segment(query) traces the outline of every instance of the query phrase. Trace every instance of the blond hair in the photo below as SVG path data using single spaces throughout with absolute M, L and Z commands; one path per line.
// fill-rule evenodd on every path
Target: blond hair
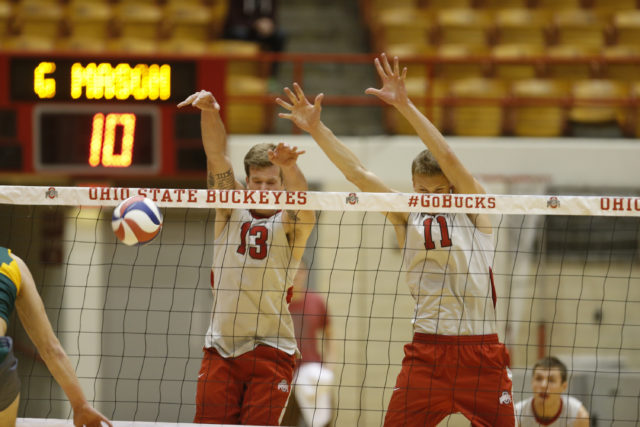
M 415 174 L 430 176 L 439 175 L 443 175 L 443 171 L 437 161 L 429 150 L 424 150 L 417 155 L 413 160 L 411 170 L 413 175 L 417 175 Z
M 261 168 L 266 168 L 274 165 L 269 159 L 268 154 L 269 150 L 275 150 L 276 145 L 272 143 L 261 143 L 253 146 L 247 153 L 244 158 L 244 167 L 247 178 L 250 176 L 250 167 Z M 280 176 L 282 179 L 282 171 L 280 171 Z

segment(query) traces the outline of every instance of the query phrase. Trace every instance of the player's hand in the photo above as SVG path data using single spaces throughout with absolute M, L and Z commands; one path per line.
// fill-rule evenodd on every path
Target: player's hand
M 294 123 L 301 129 L 307 132 L 312 132 L 320 123 L 321 112 L 322 108 L 321 103 L 324 96 L 322 93 L 316 96 L 313 105 L 308 101 L 301 87 L 296 83 L 293 84 L 295 94 L 287 86 L 284 90 L 291 103 L 286 102 L 280 98 L 276 98 L 276 103 L 291 113 L 279 113 L 278 117 L 290 120 Z
M 113 427 L 113 424 L 102 414 L 87 403 L 79 409 L 74 409 L 74 427 L 101 427 L 106 426 Z
M 406 77 L 407 68 L 403 67 L 402 72 L 400 72 L 398 57 L 394 57 L 392 69 L 385 53 L 381 53 L 380 58 L 375 58 L 374 63 L 383 85 L 381 89 L 371 88 L 366 89 L 365 93 L 377 96 L 378 98 L 391 105 L 396 106 L 409 101 L 404 82 Z
M 220 106 L 210 91 L 201 90 L 201 91 L 194 93 L 178 104 L 179 108 L 190 105 L 204 111 L 220 111 Z
M 305 153 L 305 150 L 298 151 L 298 148 L 294 146 L 290 146 L 282 142 L 279 142 L 275 149 L 268 151 L 268 157 L 271 162 L 276 165 L 282 168 L 287 168 L 291 167 L 295 165 L 299 156 Z

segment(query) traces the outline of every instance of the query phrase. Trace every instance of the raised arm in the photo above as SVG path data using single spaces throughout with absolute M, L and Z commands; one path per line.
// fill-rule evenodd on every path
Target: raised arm
M 424 114 L 422 114 L 409 98 L 405 87 L 406 67 L 401 72 L 399 67 L 398 58 L 394 57 L 392 68 L 384 52 L 380 57 L 375 59 L 375 66 L 383 85 L 381 89 L 371 88 L 367 89 L 365 93 L 373 95 L 396 108 L 409 122 L 416 131 L 421 140 L 431 152 L 437 161 L 445 176 L 454 187 L 454 193 L 471 194 L 486 193 L 483 188 L 457 157 L 443 136 Z
M 394 56 L 393 70 L 384 52 L 380 57 L 374 60 L 375 66 L 383 84 L 382 89 L 368 88 L 365 93 L 374 95 L 385 102 L 395 107 L 409 122 L 416 131 L 419 137 L 436 159 L 443 173 L 453 188 L 453 193 L 468 194 L 484 194 L 485 190 L 459 159 L 439 131 L 429 120 L 413 103 L 408 96 L 405 85 L 405 81 L 407 70 L 405 66 L 401 72 L 399 66 L 398 58 Z M 487 215 L 479 214 L 468 214 L 470 219 L 481 232 L 492 233 L 491 221 Z
M 243 185 L 236 180 L 231 162 L 226 152 L 227 140 L 226 131 L 220 115 L 220 106 L 210 91 L 202 90 L 193 94 L 177 105 L 181 108 L 190 105 L 201 110 L 201 134 L 207 161 L 207 188 L 212 189 L 244 189 Z M 215 237 L 219 235 L 231 214 L 231 209 L 216 209 L 216 216 Z
M 231 163 L 226 153 L 227 137 L 224 125 L 220 116 L 220 106 L 210 92 L 202 90 L 191 95 L 186 99 L 177 105 L 180 108 L 190 105 L 201 110 L 201 130 L 203 145 L 207 160 L 207 184 L 208 188 L 224 189 L 232 189 L 236 188 L 236 183 Z
M 98 427 L 103 422 L 107 425 L 112 426 L 108 419 L 102 414 L 96 410 L 88 403 L 69 359 L 53 331 L 29 269 L 19 257 L 13 255 L 20 269 L 22 280 L 21 290 L 16 300 L 16 309 L 21 322 L 52 375 L 66 394 L 73 409 L 75 426 Z
M 288 88 L 283 89 L 291 102 L 291 104 L 277 97 L 276 102 L 291 113 L 280 113 L 279 117 L 290 120 L 303 130 L 309 133 L 328 157 L 338 168 L 342 172 L 346 179 L 358 187 L 361 191 L 370 192 L 394 192 L 382 180 L 366 168 L 353 152 L 342 142 L 334 134 L 321 120 L 321 106 L 323 94 L 317 95 L 312 105 L 308 100 L 299 84 L 293 83 L 295 93 Z M 404 241 L 404 235 L 408 214 L 404 213 L 386 212 L 386 216 L 394 224 L 398 241 L 402 245 Z
M 287 191 L 308 191 L 307 180 L 297 164 L 297 160 L 299 156 L 305 153 L 305 151 L 298 151 L 297 147 L 293 147 L 281 142 L 277 145 L 275 149 L 268 152 L 269 160 L 275 165 L 279 166 L 282 172 L 284 186 Z M 298 260 L 301 259 L 305 249 L 307 240 L 312 231 L 315 224 L 315 212 L 310 210 L 287 210 L 283 216 L 283 223 L 288 239 L 293 251 L 294 258 Z
M 280 113 L 279 117 L 290 120 L 303 130 L 309 133 L 324 152 L 350 182 L 357 186 L 361 191 L 372 192 L 392 192 L 393 190 L 386 185 L 375 175 L 367 169 L 350 149 L 344 145 L 321 120 L 321 104 L 324 94 L 319 94 L 315 99 L 313 105 L 309 102 L 300 86 L 296 83 L 293 84 L 295 93 L 288 88 L 283 89 L 291 102 L 289 103 L 277 97 L 276 102 L 291 113 Z

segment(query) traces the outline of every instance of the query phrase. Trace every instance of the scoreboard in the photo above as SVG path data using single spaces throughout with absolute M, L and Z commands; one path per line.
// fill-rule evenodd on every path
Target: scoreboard
M 73 176 L 105 177 L 131 175 L 148 175 L 177 176 L 184 173 L 203 171 L 206 167 L 200 138 L 199 111 L 191 108 L 177 109 L 176 105 L 189 95 L 201 89 L 210 90 L 223 106 L 225 101 L 224 85 L 227 60 L 223 57 L 184 58 L 149 56 L 73 56 L 66 54 L 40 55 L 0 52 L 0 172 L 37 173 L 43 172 Z

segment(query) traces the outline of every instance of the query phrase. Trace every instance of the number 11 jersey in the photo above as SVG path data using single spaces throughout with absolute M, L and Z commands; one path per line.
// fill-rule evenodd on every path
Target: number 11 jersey
M 410 291 L 416 302 L 413 322 L 415 332 L 426 334 L 457 335 L 486 335 L 496 333 L 495 316 L 495 292 L 491 267 L 493 262 L 494 252 L 493 236 L 479 231 L 466 214 L 441 214 L 411 213 L 408 218 L 403 255 L 403 268 Z
M 247 210 L 233 209 L 227 224 L 219 237 L 215 240 L 211 282 L 214 297 L 211 321 L 205 340 L 205 347 L 216 349 L 222 357 L 237 357 L 262 344 L 277 348 L 289 354 L 295 354 L 297 350 L 294 328 L 288 306 L 288 296 L 297 263 L 292 257 L 292 252 L 282 222 L 282 211 L 265 218 L 256 216 Z

